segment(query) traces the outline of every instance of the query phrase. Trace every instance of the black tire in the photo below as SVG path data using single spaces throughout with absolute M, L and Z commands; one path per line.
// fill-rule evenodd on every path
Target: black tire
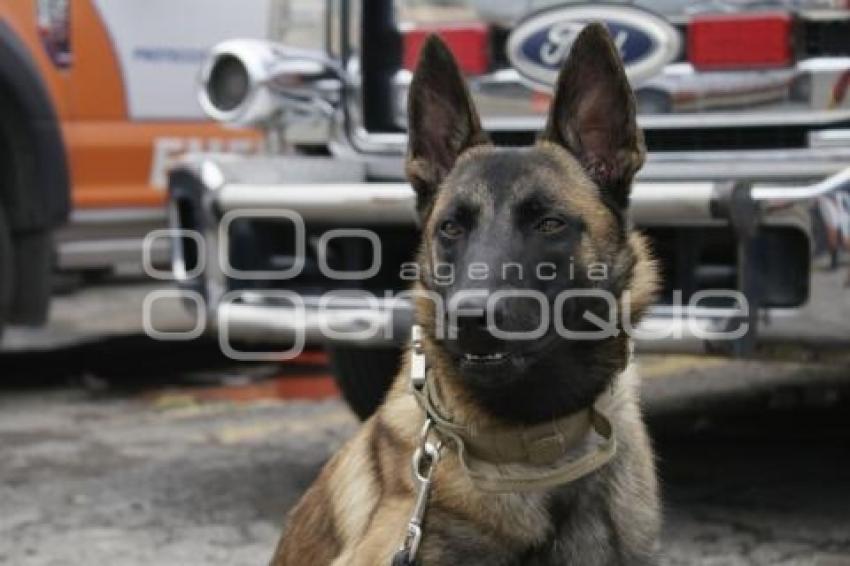
M 383 401 L 399 369 L 402 351 L 398 348 L 372 348 L 330 347 L 329 352 L 332 371 L 343 396 L 352 410 L 363 421 L 373 414 Z
M 0 336 L 2 336 L 2 332 L 8 317 L 9 310 L 11 303 L 14 280 L 13 261 L 11 239 L 6 217 L 2 203 L 0 203 Z
M 51 285 L 54 251 L 51 231 L 48 227 L 32 226 L 19 227 L 17 223 L 15 231 L 8 230 L 12 251 L 10 272 L 15 275 L 11 283 L 12 294 L 6 320 L 12 324 L 39 325 L 46 321 L 51 294 Z M 6 92 L 0 92 L 0 109 L 9 110 L 2 114 L 0 121 L 0 202 L 5 202 L 8 220 L 15 217 L 10 213 L 26 210 L 26 204 L 20 201 L 20 195 L 36 185 L 38 180 L 39 156 L 36 137 L 15 99 Z
M 54 254 L 52 232 L 44 230 L 14 235 L 12 241 L 14 248 L 13 271 L 15 275 L 13 300 L 9 316 L 9 321 L 16 324 L 39 325 L 46 323 L 52 291 L 52 278 Z

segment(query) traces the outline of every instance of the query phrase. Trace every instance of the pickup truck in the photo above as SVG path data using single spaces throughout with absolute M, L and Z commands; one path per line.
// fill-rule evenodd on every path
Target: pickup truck
M 850 332 L 847 252 L 850 242 L 850 6 L 845 0 L 735 0 L 587 3 L 553 0 L 496 1 L 454 0 L 333 0 L 312 7 L 316 31 L 289 45 L 237 38 L 214 47 L 202 69 L 198 95 L 208 115 L 226 124 L 262 130 L 267 152 L 247 158 L 195 152 L 170 172 L 169 191 L 173 274 L 183 297 L 197 312 L 199 327 L 218 333 L 223 348 L 237 360 L 280 359 L 309 344 L 325 345 L 344 395 L 359 414 L 369 415 L 395 372 L 411 323 L 409 262 L 418 244 L 414 196 L 404 177 L 406 97 L 418 52 L 428 34 L 440 34 L 458 59 L 486 128 L 496 144 L 531 144 L 544 121 L 556 72 L 578 32 L 591 20 L 604 23 L 618 46 L 633 87 L 649 156 L 633 187 L 630 220 L 650 238 L 663 275 L 663 290 L 635 339 L 639 350 L 685 350 L 731 355 L 778 352 L 778 348 L 824 348 L 846 345 Z
M 211 148 L 242 153 L 254 151 L 262 137 L 256 131 L 231 129 L 210 121 L 197 102 L 194 85 L 198 67 L 210 47 L 233 34 L 280 39 L 287 37 L 280 20 L 288 17 L 285 0 L 248 0 L 235 4 L 228 0 L 132 0 L 124 2 L 93 0 L 0 0 L 0 336 L 6 326 L 40 326 L 47 322 L 51 297 L 58 280 L 81 281 L 99 278 L 121 265 L 141 265 L 144 237 L 150 230 L 165 227 L 165 170 L 172 157 L 192 148 Z M 31 347 L 27 329 L 17 339 L 0 341 L 0 351 L 17 344 Z M 168 261 L 167 241 L 148 256 L 156 264 Z

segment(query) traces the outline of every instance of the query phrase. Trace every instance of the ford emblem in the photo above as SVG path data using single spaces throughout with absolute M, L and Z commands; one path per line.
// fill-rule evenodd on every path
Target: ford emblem
M 678 57 L 680 49 L 680 33 L 664 19 L 650 12 L 626 5 L 586 4 L 555 8 L 536 13 L 519 23 L 510 34 L 507 44 L 507 56 L 514 68 L 537 88 L 550 89 L 554 86 L 560 67 L 577 36 L 586 24 L 597 21 L 605 25 L 618 47 L 630 80 L 637 83 L 655 75 L 666 65 Z

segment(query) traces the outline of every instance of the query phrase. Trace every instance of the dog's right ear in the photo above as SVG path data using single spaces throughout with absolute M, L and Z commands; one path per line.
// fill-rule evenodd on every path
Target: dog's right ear
M 460 154 L 470 147 L 487 143 L 488 139 L 482 128 L 464 79 L 451 52 L 439 37 L 431 35 L 424 44 L 409 91 L 408 104 L 408 129 L 409 137 L 406 167 L 406 174 L 417 195 L 417 208 L 422 218 L 427 217 L 440 184 L 451 170 Z

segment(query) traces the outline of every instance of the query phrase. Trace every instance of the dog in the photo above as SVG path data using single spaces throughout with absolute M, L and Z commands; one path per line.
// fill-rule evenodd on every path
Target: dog
M 371 566 L 388 564 L 457 565 L 601 565 L 654 563 L 660 524 L 659 498 L 652 451 L 638 405 L 637 381 L 623 320 L 637 321 L 657 291 L 657 270 L 644 239 L 630 228 L 626 214 L 631 183 L 646 154 L 637 124 L 634 98 L 614 43 L 603 26 L 591 23 L 581 32 L 559 74 L 548 121 L 535 146 L 507 149 L 490 144 L 453 55 L 435 35 L 424 44 L 409 93 L 407 176 L 414 189 L 422 230 L 415 312 L 417 336 L 383 405 L 327 464 L 291 513 L 271 564 L 278 566 Z M 600 321 L 613 320 L 604 336 L 595 337 Z M 442 266 L 451 267 L 455 277 L 437 278 Z M 490 301 L 499 291 L 505 300 Z

